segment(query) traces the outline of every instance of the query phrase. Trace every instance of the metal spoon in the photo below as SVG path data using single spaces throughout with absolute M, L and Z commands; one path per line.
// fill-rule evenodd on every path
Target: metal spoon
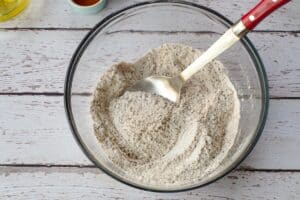
M 235 24 L 228 30 L 206 51 L 190 65 L 183 71 L 177 76 L 173 77 L 159 76 L 151 76 L 137 82 L 127 90 L 132 91 L 141 91 L 154 93 L 159 95 L 174 102 L 178 101 L 180 97 L 180 92 L 183 84 L 203 67 L 227 49 L 236 43 L 241 38 L 245 35 L 267 16 L 280 7 L 286 3 L 287 3 L 291 0 L 261 0 L 257 5 L 246 14 Z

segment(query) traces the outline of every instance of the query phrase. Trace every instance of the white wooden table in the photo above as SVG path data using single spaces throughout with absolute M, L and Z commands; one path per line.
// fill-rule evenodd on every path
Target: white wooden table
M 71 56 L 81 39 L 94 24 L 113 11 L 142 0 L 109 0 L 108 6 L 100 14 L 92 16 L 82 16 L 72 13 L 66 0 L 32 0 L 28 9 L 20 16 L 13 20 L 0 24 L 0 199 L 117 199 L 252 199 L 300 199 L 300 1 L 296 0 L 280 10 L 259 26 L 255 32 L 249 34 L 250 38 L 259 51 L 265 65 L 269 80 L 271 98 L 269 115 L 266 126 L 260 140 L 251 154 L 236 170 L 224 178 L 204 188 L 176 194 L 163 194 L 146 192 L 131 188 L 114 180 L 94 167 L 92 163 L 86 158 L 77 145 L 69 129 L 65 116 L 63 105 L 63 89 L 65 73 Z M 193 0 L 198 3 L 220 11 L 232 20 L 236 19 L 245 11 L 255 4 L 257 0 L 235 0 L 231 1 L 211 0 Z

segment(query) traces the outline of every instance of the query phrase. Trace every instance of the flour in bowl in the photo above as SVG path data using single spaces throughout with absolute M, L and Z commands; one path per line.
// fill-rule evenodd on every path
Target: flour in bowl
M 99 142 L 108 158 L 118 167 L 128 174 L 131 178 L 147 184 L 166 185 L 175 185 L 188 183 L 199 180 L 210 173 L 218 167 L 224 159 L 234 143 L 238 130 L 240 114 L 240 105 L 235 88 L 225 73 L 223 65 L 218 61 L 213 61 L 195 75 L 183 86 L 179 103 L 174 103 L 154 94 L 139 92 L 125 92 L 127 88 L 137 81 L 149 76 L 155 75 L 172 76 L 176 75 L 194 61 L 201 53 L 200 51 L 180 44 L 165 44 L 160 47 L 151 50 L 136 62 L 132 64 L 123 62 L 112 66 L 102 75 L 95 90 L 91 106 L 91 112 L 94 122 L 94 130 Z

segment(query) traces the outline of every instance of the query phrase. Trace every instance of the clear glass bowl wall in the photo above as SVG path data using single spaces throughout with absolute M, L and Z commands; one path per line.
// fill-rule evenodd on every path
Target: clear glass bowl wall
M 147 190 L 162 191 L 180 191 L 199 187 L 212 182 L 223 176 L 239 164 L 251 150 L 259 137 L 265 122 L 268 100 L 267 84 L 263 66 L 255 49 L 247 39 L 243 40 L 217 58 L 223 63 L 230 79 L 236 88 L 241 102 L 241 117 L 238 136 L 232 149 L 226 160 L 210 175 L 200 180 L 194 181 L 183 185 L 169 186 L 159 185 L 147 185 L 134 181 L 124 172 L 114 166 L 106 157 L 93 132 L 93 123 L 89 111 L 90 107 L 91 95 L 102 73 L 110 66 L 120 61 L 132 62 L 143 55 L 150 49 L 159 46 L 164 43 L 179 43 L 205 50 L 231 26 L 229 21 L 221 15 L 207 8 L 184 2 L 176 2 L 159 1 L 135 5 L 113 14 L 101 21 L 82 41 L 74 55 L 67 74 L 65 92 L 65 105 L 68 118 L 75 137 L 85 153 L 98 167 L 113 177 L 129 185 Z

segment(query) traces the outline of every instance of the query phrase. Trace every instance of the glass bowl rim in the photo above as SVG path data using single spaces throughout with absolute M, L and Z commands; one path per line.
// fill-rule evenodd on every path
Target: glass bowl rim
M 135 188 L 153 192 L 182 192 L 206 186 L 220 179 L 228 174 L 238 166 L 250 154 L 260 137 L 265 126 L 269 104 L 269 93 L 267 77 L 263 63 L 256 49 L 247 36 L 243 37 L 240 41 L 250 56 L 254 65 L 259 78 L 262 96 L 261 100 L 262 106 L 259 118 L 260 118 L 255 131 L 256 135 L 245 151 L 238 158 L 233 164 L 213 179 L 203 184 L 196 184 L 193 186 L 180 189 L 170 189 L 170 190 L 149 188 L 138 184 L 129 182 L 123 179 L 118 175 L 105 167 L 87 150 L 86 146 L 82 140 L 78 131 L 77 131 L 75 122 L 73 116 L 71 104 L 71 91 L 73 80 L 73 76 L 76 70 L 79 59 L 80 60 L 81 56 L 86 48 L 95 36 L 108 24 L 107 22 L 116 16 L 126 11 L 143 6 L 163 3 L 168 4 L 178 4 L 185 5 L 209 12 L 218 18 L 218 20 L 222 22 L 224 26 L 230 27 L 233 23 L 220 13 L 210 8 L 194 3 L 181 0 L 155 0 L 153 1 L 148 1 L 137 3 L 114 12 L 105 17 L 88 32 L 77 47 L 71 59 L 66 75 L 64 89 L 64 106 L 67 119 L 72 133 L 77 143 L 85 154 L 93 164 L 111 177 L 118 181 Z

